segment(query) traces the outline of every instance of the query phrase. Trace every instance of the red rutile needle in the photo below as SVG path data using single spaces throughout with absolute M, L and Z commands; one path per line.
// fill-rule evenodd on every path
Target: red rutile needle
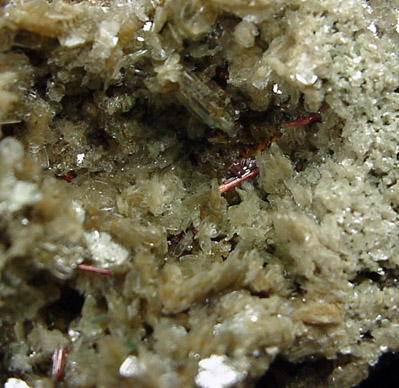
M 306 118 L 300 119 L 293 121 L 285 123 L 285 127 L 289 128 L 290 127 L 305 125 L 307 125 L 313 122 L 320 120 L 320 116 L 319 114 L 315 114 Z
M 77 268 L 84 271 L 102 274 L 105 275 L 111 275 L 113 274 L 111 270 L 109 269 L 102 268 L 84 264 L 81 264 L 77 265 Z
M 244 181 L 249 179 L 255 176 L 259 173 L 259 170 L 260 169 L 256 168 L 241 177 L 235 177 L 237 178 L 233 180 L 229 180 L 219 186 L 219 191 L 221 194 L 239 185 Z
M 63 372 L 65 364 L 65 360 L 66 350 L 63 348 L 59 348 L 54 351 L 52 358 L 52 375 L 54 379 L 58 381 L 61 379 Z

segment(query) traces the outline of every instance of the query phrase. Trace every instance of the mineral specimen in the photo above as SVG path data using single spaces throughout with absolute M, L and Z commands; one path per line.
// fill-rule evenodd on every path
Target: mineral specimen
M 399 351 L 399 166 L 399 90 L 399 8 L 396 1 L 367 0 L 2 0 L 0 12 L 0 380 L 7 387 L 128 387 L 181 388 L 253 387 L 265 372 L 278 377 L 278 387 L 351 387 L 362 381 L 384 353 Z M 218 185 L 241 180 L 224 191 Z

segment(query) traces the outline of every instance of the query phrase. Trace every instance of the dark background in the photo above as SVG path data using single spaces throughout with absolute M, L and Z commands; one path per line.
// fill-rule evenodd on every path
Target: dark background
M 326 387 L 326 380 L 334 367 L 334 361 L 323 359 L 294 364 L 278 357 L 273 363 L 267 372 L 256 384 L 254 388 L 285 388 L 294 386 L 303 388 Z M 389 353 L 382 355 L 376 366 L 371 367 L 368 378 L 355 387 L 358 388 L 399 388 L 399 353 Z

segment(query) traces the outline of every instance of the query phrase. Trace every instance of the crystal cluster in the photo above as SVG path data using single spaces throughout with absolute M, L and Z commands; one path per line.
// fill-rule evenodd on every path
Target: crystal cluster
M 253 387 L 264 373 L 275 374 L 286 387 L 351 387 L 364 379 L 383 353 L 399 351 L 399 179 L 398 158 L 399 10 L 394 1 L 336 0 L 3 0 L 0 12 L 0 343 L 2 353 L 0 372 L 6 387 L 154 387 Z M 228 178 L 229 166 L 245 169 L 248 160 L 260 173 L 221 195 L 217 187 Z M 295 374 L 285 373 L 284 365 L 307 365 Z

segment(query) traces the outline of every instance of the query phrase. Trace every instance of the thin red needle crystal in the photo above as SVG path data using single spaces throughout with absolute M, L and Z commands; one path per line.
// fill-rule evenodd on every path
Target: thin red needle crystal
M 63 373 L 65 362 L 65 357 L 66 351 L 64 348 L 60 348 L 55 350 L 53 354 L 52 359 L 53 364 L 52 365 L 52 375 L 55 380 L 59 381 L 61 378 Z
M 221 194 L 239 185 L 244 181 L 249 179 L 255 176 L 259 173 L 259 170 L 260 169 L 256 168 L 241 177 L 236 177 L 236 179 L 227 181 L 228 182 L 222 183 L 219 187 L 219 191 Z
M 320 116 L 319 114 L 315 114 L 306 118 L 300 119 L 293 121 L 285 123 L 285 127 L 289 128 L 290 127 L 296 126 L 307 125 L 313 122 L 320 120 Z
M 111 270 L 109 269 L 102 268 L 84 264 L 81 264 L 77 265 L 77 268 L 84 271 L 102 274 L 105 275 L 111 275 L 113 274 Z
M 320 114 L 328 110 L 330 106 L 325 106 L 320 109 L 318 113 L 311 115 L 308 117 L 289 122 L 288 122 L 284 124 L 287 128 L 296 126 L 305 125 L 321 120 L 321 118 Z

